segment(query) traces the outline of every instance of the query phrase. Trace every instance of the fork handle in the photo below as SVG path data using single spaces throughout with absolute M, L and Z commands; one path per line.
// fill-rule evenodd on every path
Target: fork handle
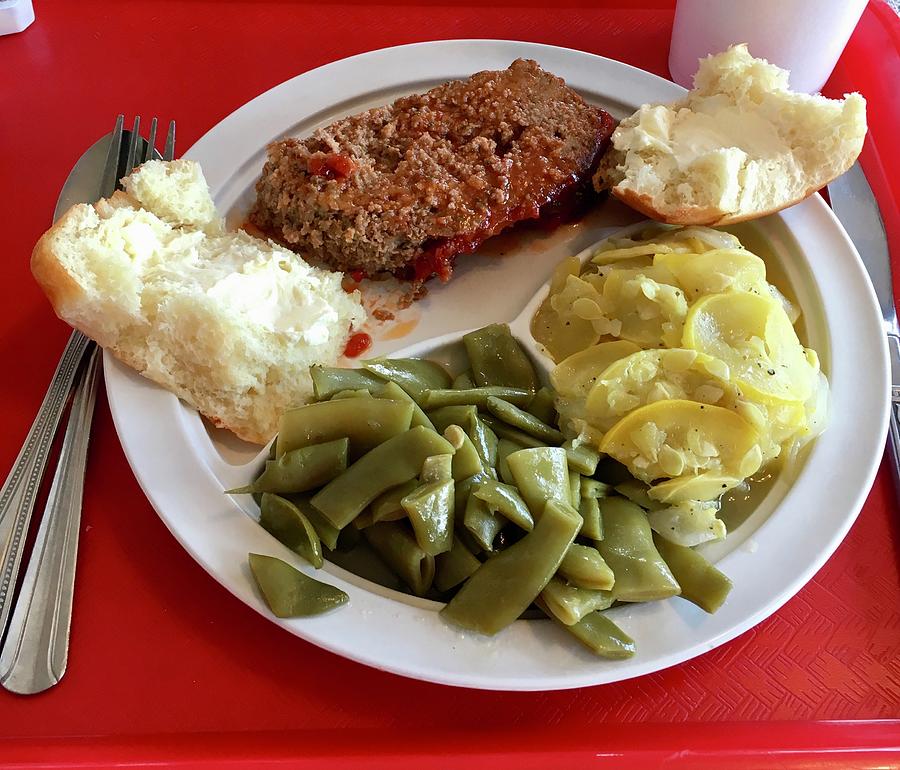
M 57 684 L 65 672 L 67 662 L 78 542 L 88 444 L 98 381 L 99 350 L 96 345 L 92 345 L 85 367 L 81 368 L 57 466 L 33 549 L 0 656 L 0 682 L 8 690 L 22 694 L 31 694 L 43 691 Z
M 0 637 L 2 637 L 9 618 L 25 540 L 38 491 L 47 463 L 55 434 L 72 388 L 77 371 L 90 342 L 86 336 L 75 330 L 70 337 L 40 408 L 14 464 L 0 492 Z

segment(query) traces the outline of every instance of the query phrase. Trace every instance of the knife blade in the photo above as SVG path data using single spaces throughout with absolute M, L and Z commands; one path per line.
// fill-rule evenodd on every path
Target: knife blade
M 894 299 L 890 257 L 885 229 L 877 201 L 859 164 L 855 163 L 846 173 L 829 184 L 828 191 L 833 210 L 856 247 L 872 282 L 882 313 L 884 330 L 887 337 L 891 363 L 891 385 L 892 383 L 889 440 L 896 493 L 900 499 L 900 336 Z

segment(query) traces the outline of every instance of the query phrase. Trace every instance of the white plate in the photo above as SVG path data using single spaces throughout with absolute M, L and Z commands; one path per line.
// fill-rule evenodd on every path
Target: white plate
M 873 290 L 852 244 L 819 196 L 744 229 L 750 247 L 769 255 L 770 268 L 791 286 L 804 312 L 808 342 L 819 351 L 833 390 L 832 419 L 792 485 L 780 479 L 753 515 L 712 554 L 735 587 L 721 611 L 711 616 L 680 599 L 616 608 L 612 618 L 637 641 L 637 655 L 625 662 L 600 661 L 550 621 L 519 621 L 492 639 L 460 631 L 439 619 L 437 604 L 381 588 L 330 564 L 319 574 L 351 595 L 348 607 L 313 619 L 274 620 L 252 583 L 247 564 L 248 551 L 272 554 L 313 572 L 257 525 L 240 503 L 222 494 L 224 489 L 248 479 L 257 450 L 206 428 L 197 415 L 171 396 L 106 355 L 105 374 L 112 415 L 131 467 L 161 519 L 190 554 L 229 591 L 278 625 L 313 643 L 354 660 L 403 675 L 446 684 L 498 690 L 551 690 L 611 682 L 655 671 L 702 654 L 745 631 L 778 609 L 812 577 L 836 548 L 855 519 L 874 478 L 886 435 L 888 382 L 887 353 Z M 671 100 L 682 92 L 678 86 L 624 64 L 577 51 L 541 45 L 501 41 L 445 41 L 404 46 L 355 56 L 298 76 L 249 102 L 215 127 L 185 155 L 201 162 L 219 209 L 238 218 L 246 209 L 269 142 L 285 135 L 305 133 L 336 118 L 480 70 L 505 68 L 515 57 L 530 57 L 619 118 L 647 101 Z M 434 284 L 428 297 L 400 315 L 394 325 L 374 329 L 377 353 L 386 353 L 441 334 L 516 317 L 559 261 L 635 218 L 609 202 L 579 225 L 505 242 L 516 256 L 483 255 L 460 258 L 456 277 L 447 285 Z

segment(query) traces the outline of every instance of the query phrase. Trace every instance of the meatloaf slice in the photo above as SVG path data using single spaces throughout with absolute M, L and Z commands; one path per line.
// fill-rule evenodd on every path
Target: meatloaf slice
M 392 104 L 339 120 L 303 140 L 287 139 L 272 144 L 257 189 L 257 199 L 250 218 L 253 224 L 303 255 L 344 271 L 360 270 L 370 275 L 385 271 L 420 282 L 435 274 L 447 281 L 456 254 L 474 251 L 484 240 L 516 222 L 541 216 L 541 209 L 589 181 L 615 125 L 608 113 L 588 104 L 561 79 L 542 70 L 535 61 L 519 59 L 506 70 L 478 72 L 467 80 L 446 82 L 423 94 L 400 98 Z

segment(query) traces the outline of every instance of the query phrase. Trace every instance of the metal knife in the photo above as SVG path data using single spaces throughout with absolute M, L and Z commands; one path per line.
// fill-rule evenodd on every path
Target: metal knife
M 890 414 L 889 444 L 896 492 L 900 498 L 900 333 L 894 300 L 890 258 L 885 230 L 877 202 L 860 166 L 857 162 L 851 169 L 828 185 L 828 192 L 833 210 L 855 245 L 860 255 L 875 289 L 882 314 L 884 331 L 887 337 L 891 364 L 892 402 Z

